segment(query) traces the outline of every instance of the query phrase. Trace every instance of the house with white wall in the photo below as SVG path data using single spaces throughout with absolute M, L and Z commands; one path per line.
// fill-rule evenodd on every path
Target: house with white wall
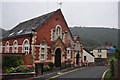
M 106 46 L 101 46 L 103 47 L 98 47 L 93 50 L 93 54 L 95 57 L 95 65 L 106 65 L 107 64 L 108 52 L 108 48 L 107 50 Z
M 88 51 L 84 48 L 83 51 L 83 63 L 88 62 L 89 66 L 91 64 L 94 64 L 94 55 Z
M 95 48 L 93 51 L 93 55 L 96 57 L 94 58 L 107 58 L 107 54 L 108 52 L 106 47 L 97 47 L 99 48 Z

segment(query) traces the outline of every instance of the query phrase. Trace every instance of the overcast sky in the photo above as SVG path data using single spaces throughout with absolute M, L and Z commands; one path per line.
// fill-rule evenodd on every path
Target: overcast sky
M 82 0 L 78 2 L 78 1 L 73 2 L 69 1 L 63 2 L 65 1 L 55 0 L 53 1 L 55 2 L 43 1 L 44 2 L 39 1 L 35 2 L 36 1 L 28 2 L 17 2 L 14 0 L 10 2 L 9 2 L 6 0 L 1 2 L 0 3 L 0 27 L 1 27 L 8 30 L 9 29 L 11 29 L 21 22 L 23 22 L 32 18 L 37 17 L 43 14 L 53 11 L 57 10 L 59 7 L 58 3 L 60 2 L 64 3 L 61 5 L 61 9 L 69 27 L 78 26 L 90 26 L 103 27 L 118 28 L 118 1 L 114 0 L 109 0 L 109 2 L 104 0 L 105 1 L 97 0 L 96 2 L 92 0 L 88 1 L 85 0 L 85 1 Z M 97 2 L 98 1 L 100 2 Z

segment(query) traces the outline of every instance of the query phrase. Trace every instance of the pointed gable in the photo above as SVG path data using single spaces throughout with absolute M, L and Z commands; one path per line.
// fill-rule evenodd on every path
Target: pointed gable
M 78 36 L 74 36 L 74 42 L 76 43 L 78 41 L 81 43 L 80 37 Z

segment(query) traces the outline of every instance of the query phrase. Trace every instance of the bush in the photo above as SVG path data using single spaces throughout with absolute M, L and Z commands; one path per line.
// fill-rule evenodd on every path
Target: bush
M 54 68 L 54 63 L 50 62 L 52 63 L 49 63 L 49 66 L 51 70 Z
M 115 58 L 120 60 L 120 52 L 117 48 L 114 54 Z
M 22 56 L 4 56 L 3 59 L 3 64 L 2 65 L 4 69 L 14 67 L 20 66 L 22 63 Z
M 110 70 L 111 72 L 111 77 L 114 77 L 114 60 L 111 60 L 110 64 L 111 64 Z
M 14 67 L 8 68 L 5 69 L 5 73 L 11 73 L 24 72 L 22 73 L 27 72 L 33 72 L 34 71 L 34 67 L 33 66 L 25 65 L 21 65 L 15 68 Z
M 20 66 L 16 68 L 16 72 L 30 72 L 34 71 L 34 67 L 30 67 L 27 65 L 20 65 Z
M 111 71 L 109 70 L 105 75 L 105 79 L 103 80 L 113 80 L 113 78 L 111 76 Z
M 43 67 L 43 71 L 45 72 L 50 71 L 50 66 L 46 65 Z
M 15 73 L 16 72 L 16 68 L 10 67 L 12 68 L 8 68 L 4 71 L 7 73 Z

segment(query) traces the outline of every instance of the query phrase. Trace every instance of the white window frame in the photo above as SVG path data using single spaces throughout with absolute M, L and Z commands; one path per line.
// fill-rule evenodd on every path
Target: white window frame
M 40 45 L 40 60 L 46 60 L 47 47 L 47 45 L 45 41 L 44 43 L 43 41 Z M 44 48 L 44 53 L 42 53 L 42 48 Z M 42 58 L 42 55 L 44 55 L 44 58 Z M 43 43 L 45 44 L 43 45 L 42 43 Z
M 2 42 L 0 42 L 0 53 L 2 53 Z
M 70 48 L 67 48 L 67 59 L 70 59 L 71 57 L 71 52 Z
M 55 33 L 56 31 L 56 36 L 59 37 L 61 37 L 62 33 L 62 29 L 60 25 L 58 25 L 57 24 L 56 29 Z
M 5 53 L 9 53 L 9 50 L 10 46 L 9 45 L 9 41 L 7 41 L 5 45 Z
M 18 53 L 18 41 L 16 39 L 13 43 L 13 53 Z M 16 46 L 16 51 L 15 49 Z
M 23 48 L 22 49 L 23 53 L 28 54 L 29 54 L 29 49 L 30 47 L 28 38 L 27 40 L 26 38 L 23 42 Z M 27 46 L 26 44 L 25 46 L 25 42 L 28 42 Z M 28 47 L 26 51 L 25 48 L 25 47 Z

